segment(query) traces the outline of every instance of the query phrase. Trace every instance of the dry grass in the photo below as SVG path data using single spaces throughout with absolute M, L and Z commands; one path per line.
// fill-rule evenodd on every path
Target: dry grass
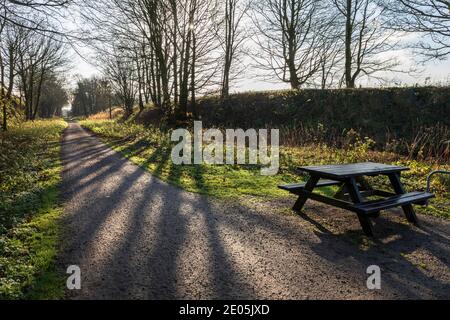
M 124 113 L 123 109 L 119 107 L 114 107 L 116 108 L 113 108 L 111 115 L 110 114 L 109 110 L 98 113 L 94 115 L 92 115 L 87 119 L 92 120 L 97 120 L 95 121 L 102 120 L 110 120 L 110 116 L 113 116 L 112 117 L 112 119 L 117 119 L 123 117 Z

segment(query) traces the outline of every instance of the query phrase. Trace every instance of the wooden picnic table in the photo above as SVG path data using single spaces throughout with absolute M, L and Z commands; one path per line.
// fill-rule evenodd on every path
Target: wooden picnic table
M 308 174 L 309 178 L 306 183 L 294 184 L 279 187 L 282 189 L 288 191 L 299 196 L 299 197 L 293 209 L 298 212 L 302 210 L 308 199 L 310 199 L 336 207 L 351 211 L 356 213 L 358 217 L 364 233 L 368 236 L 373 237 L 373 227 L 370 218 L 378 217 L 381 211 L 401 206 L 408 221 L 414 224 L 418 225 L 418 220 L 412 204 L 426 204 L 427 200 L 431 199 L 435 195 L 425 192 L 415 192 L 407 193 L 400 179 L 402 172 L 409 170 L 407 167 L 395 166 L 368 162 L 366 163 L 300 167 L 299 170 Z M 371 187 L 365 178 L 369 176 L 381 176 L 379 175 L 387 176 L 392 187 L 392 191 L 377 190 Z M 339 186 L 338 192 L 332 197 L 328 197 L 314 192 L 316 188 L 327 186 Z M 376 196 L 377 200 L 369 200 L 367 198 Z

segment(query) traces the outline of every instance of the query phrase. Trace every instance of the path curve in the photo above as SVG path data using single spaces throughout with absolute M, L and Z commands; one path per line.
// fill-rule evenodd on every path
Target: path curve
M 381 243 L 362 250 L 347 236 L 328 230 L 333 227 L 348 228 L 359 235 L 359 226 L 353 215 L 313 203 L 308 205 L 306 217 L 274 213 L 275 204 L 257 202 L 253 205 L 223 202 L 181 190 L 152 177 L 149 173 L 129 162 L 74 123 L 70 124 L 64 135 L 62 154 L 64 166 L 62 192 L 65 203 L 63 247 L 59 259 L 59 266 L 63 270 L 70 265 L 79 265 L 82 272 L 82 290 L 66 292 L 69 298 L 78 299 L 364 299 L 395 298 L 450 298 L 450 252 L 450 224 L 442 220 L 424 217 L 421 230 L 401 223 L 401 216 L 382 220 L 375 226 L 387 233 L 379 235 Z M 366 285 L 366 268 L 374 263 L 382 268 L 382 291 L 369 291 Z M 289 202 L 275 205 L 289 206 Z M 423 260 L 427 265 L 416 264 Z

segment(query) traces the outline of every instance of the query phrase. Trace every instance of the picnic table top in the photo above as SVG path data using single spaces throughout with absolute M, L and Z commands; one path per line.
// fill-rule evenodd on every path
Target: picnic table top
M 386 174 L 395 173 L 409 170 L 409 168 L 405 167 L 389 165 L 377 163 L 369 162 L 364 163 L 346 164 L 335 165 L 313 166 L 300 167 L 299 170 L 306 172 L 310 174 L 328 178 L 333 179 L 344 179 L 353 177 Z

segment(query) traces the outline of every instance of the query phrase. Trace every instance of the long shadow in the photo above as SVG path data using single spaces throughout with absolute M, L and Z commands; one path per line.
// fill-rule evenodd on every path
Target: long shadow
M 107 177 L 112 173 L 117 172 L 125 164 L 129 161 L 104 145 L 93 147 L 83 149 L 82 151 L 75 153 L 78 155 L 71 157 L 64 156 L 64 162 L 67 168 L 63 170 L 63 174 L 72 169 L 84 165 L 82 164 L 93 159 L 99 159 L 92 165 L 79 170 L 77 174 L 73 174 L 66 178 L 66 184 L 72 186 L 72 191 L 77 192 Z M 93 150 L 84 155 L 83 150 Z M 70 162 L 70 166 L 68 169 L 67 166 Z M 68 154 L 73 155 L 70 151 Z M 110 153 L 104 157 L 103 155 Z M 119 156 L 120 160 L 116 160 Z
M 98 272 L 104 275 L 113 272 L 111 277 L 106 276 L 108 281 L 114 284 L 113 292 L 109 292 L 104 298 L 121 299 L 131 298 L 148 299 L 168 299 L 193 298 L 186 293 L 197 290 L 197 294 L 204 298 L 221 298 L 256 297 L 249 285 L 239 277 L 225 249 L 218 230 L 216 219 L 208 200 L 203 197 L 186 192 L 152 177 L 149 181 L 145 181 L 139 201 L 130 209 L 126 232 L 120 241 L 120 245 L 111 249 L 108 262 L 105 262 L 104 269 Z M 196 261 L 180 260 L 182 252 L 191 244 L 192 223 L 196 223 L 200 217 L 206 227 L 202 235 L 202 239 L 196 239 L 207 252 L 196 252 L 196 257 L 201 257 L 200 261 L 206 261 L 206 267 Z M 202 277 L 206 275 L 211 281 L 212 288 L 200 288 L 194 283 L 195 290 L 189 287 L 181 287 L 180 271 L 192 268 L 191 263 L 200 268 L 206 268 L 199 271 Z M 169 180 L 176 184 L 180 183 L 182 170 L 177 166 L 171 164 L 169 168 Z M 199 184 L 204 184 L 202 180 L 202 169 L 198 168 L 196 175 Z M 162 160 L 158 167 L 165 167 L 166 163 Z M 165 159 L 163 152 L 160 159 Z
M 166 146 L 162 146 L 162 147 L 155 149 L 154 153 L 153 153 L 143 165 L 143 166 L 147 166 L 148 164 L 153 163 L 157 161 L 158 163 L 157 167 L 153 170 L 153 174 L 157 176 L 161 176 L 164 168 L 166 167 L 170 157 L 170 152 L 167 148 Z
M 63 172 L 63 178 L 62 193 L 66 201 L 71 204 L 70 212 L 62 220 L 62 225 L 67 228 L 66 242 L 63 247 L 63 263 L 81 265 L 90 249 L 90 245 L 95 244 L 95 237 L 101 227 L 105 222 L 109 216 L 127 195 L 127 191 L 133 186 L 134 181 L 145 173 L 142 169 L 137 168 L 132 172 L 121 176 L 117 176 L 113 182 L 110 175 L 116 172 L 120 172 L 122 167 L 126 164 L 126 160 L 121 159 L 117 154 L 113 153 L 93 165 L 86 164 L 84 167 L 77 167 Z M 104 167 L 108 169 L 100 175 L 88 181 L 79 184 L 74 187 L 73 183 L 82 177 L 96 172 Z M 103 195 L 99 191 L 108 184 L 111 191 Z M 64 146 L 63 154 L 71 154 L 71 147 Z M 67 135 L 74 134 L 74 131 L 68 131 Z M 76 229 L 70 229 L 74 225 Z M 111 183 L 116 183 L 112 187 Z
M 87 201 L 80 200 L 76 210 L 71 212 L 71 217 L 72 217 L 80 221 L 84 221 L 83 230 L 76 230 L 71 236 L 72 241 L 74 246 L 85 246 L 87 251 L 89 249 L 84 245 L 95 242 L 95 236 L 100 228 L 117 206 L 121 205 L 121 201 L 127 197 L 127 192 L 133 187 L 134 181 L 138 179 L 144 173 L 139 167 L 134 172 L 121 178 L 120 181 L 112 193 L 103 198 L 99 196 L 95 189 L 99 188 L 105 183 L 111 183 L 106 177 L 105 180 L 99 179 L 95 179 L 88 184 L 82 186 L 81 188 L 91 192 L 88 194 L 81 195 L 81 198 L 89 198 L 90 195 L 93 195 L 92 199 L 87 199 Z M 80 190 L 75 190 L 75 192 L 78 196 Z M 70 193 L 66 199 L 66 200 L 70 201 Z
M 187 237 L 187 228 L 189 217 L 182 213 L 182 207 L 185 206 L 182 192 L 171 186 L 160 182 L 159 185 L 161 199 L 163 204 L 159 211 L 159 217 L 156 229 L 157 232 L 151 253 L 147 260 L 148 271 L 151 275 L 148 285 L 149 289 L 146 294 L 145 299 L 175 299 L 179 298 L 177 285 L 178 279 L 178 274 L 179 258 L 182 248 L 186 241 Z M 179 179 L 179 177 L 173 169 L 173 164 L 169 174 L 173 180 Z M 163 161 L 157 169 L 164 166 L 167 160 L 163 156 Z
M 375 229 L 382 231 L 376 235 L 381 239 L 367 249 L 361 249 L 355 238 L 365 238 L 361 231 L 349 231 L 342 235 L 335 235 L 325 226 L 308 215 L 303 214 L 304 220 L 310 223 L 316 229 L 315 234 L 320 240 L 318 243 L 305 236 L 305 232 L 296 228 L 296 226 L 280 222 L 280 220 L 265 214 L 261 215 L 248 208 L 243 208 L 239 215 L 228 215 L 220 220 L 221 225 L 225 225 L 229 228 L 239 232 L 243 223 L 289 239 L 292 246 L 305 246 L 311 249 L 318 256 L 324 258 L 332 265 L 336 265 L 336 269 L 346 270 L 350 274 L 358 275 L 363 278 L 367 278 L 366 271 L 367 267 L 375 264 L 388 271 L 383 277 L 383 285 L 395 293 L 398 298 L 422 298 L 426 296 L 444 298 L 450 298 L 450 285 L 445 279 L 445 271 L 441 269 L 442 274 L 428 276 L 422 267 L 411 261 L 407 257 L 421 247 L 442 262 L 448 271 L 450 257 L 448 239 L 432 232 L 427 231 L 431 227 L 426 224 L 421 230 L 417 231 L 409 226 L 394 222 L 390 219 L 379 218 Z M 392 236 L 396 237 L 394 241 L 384 241 Z M 322 216 L 326 217 L 328 212 L 319 212 Z M 363 288 L 365 283 L 360 283 Z
M 79 161 L 95 158 L 104 153 L 111 152 L 111 148 L 104 144 L 100 144 L 98 140 L 95 136 L 89 136 L 70 142 L 63 142 L 63 147 L 70 148 L 74 145 L 78 146 L 82 145 L 86 145 L 87 147 L 81 150 L 77 150 L 65 155 L 63 160 L 67 162 L 74 161 Z M 132 155 L 136 154 L 143 151 L 143 147 L 137 147 L 138 141 L 136 143 L 128 145 L 123 151 Z
M 206 233 L 208 240 L 208 246 L 210 254 L 209 258 L 210 264 L 210 273 L 212 280 L 213 299 L 255 299 L 257 296 L 250 284 L 240 277 L 232 262 L 221 238 L 218 226 L 223 223 L 227 218 L 223 215 L 215 214 L 210 202 L 213 198 L 198 197 L 194 207 L 201 208 L 200 213 L 203 217 L 207 229 Z M 201 165 L 196 165 L 194 172 L 194 180 L 198 190 L 204 190 L 207 194 L 210 189 L 204 179 L 205 168 Z
M 115 172 L 119 170 L 127 163 L 127 159 L 118 159 L 116 154 L 111 154 L 95 162 L 89 166 L 83 166 L 83 161 L 77 163 L 69 168 L 66 167 L 63 171 L 63 177 L 64 185 L 68 187 L 63 192 L 64 197 L 73 197 L 77 193 L 102 181 Z M 76 170 L 76 173 L 72 172 Z M 91 177 L 87 179 L 86 177 Z
M 240 214 L 224 214 L 213 208 L 208 198 L 188 193 L 148 176 L 142 186 L 140 200 L 128 209 L 127 228 L 117 247 L 110 249 L 110 263 L 116 266 L 112 284 L 118 288 L 110 298 L 137 297 L 151 299 L 167 299 L 182 298 L 179 285 L 179 271 L 181 254 L 189 240 L 191 223 L 194 217 L 200 217 L 206 229 L 204 235 L 208 252 L 198 254 L 208 256 L 207 265 L 212 287 L 203 289 L 212 293 L 207 298 L 255 298 L 257 294 L 251 284 L 246 282 L 233 264 L 229 250 L 234 250 L 224 245 L 223 227 L 240 233 L 242 224 L 248 225 L 246 229 L 259 228 L 288 240 L 294 246 L 307 246 L 318 256 L 339 268 L 364 275 L 368 265 L 377 264 L 386 272 L 383 276 L 383 284 L 401 297 L 420 298 L 424 290 L 438 297 L 449 297 L 450 289 L 448 283 L 427 274 L 407 259 L 405 255 L 413 253 L 419 248 L 424 248 L 448 267 L 449 255 L 449 240 L 433 231 L 426 223 L 420 231 L 384 218 L 378 220 L 376 229 L 380 230 L 378 237 L 382 240 L 397 236 L 394 241 L 376 243 L 363 250 L 350 240 L 355 238 L 355 231 L 337 236 L 307 214 L 304 219 L 313 225 L 318 241 L 312 241 L 305 231 L 281 219 L 265 214 L 260 214 L 240 205 Z M 94 193 L 97 187 L 109 182 L 110 174 L 119 171 L 120 181 L 108 198 L 88 202 L 80 206 L 71 216 L 85 221 L 83 227 L 70 243 L 69 249 L 79 255 L 79 261 L 84 261 L 84 255 L 96 241 L 96 235 L 115 208 L 137 188 L 133 184 L 148 174 L 142 169 L 136 167 L 132 170 L 120 170 L 127 161 L 113 154 L 99 164 L 81 169 L 88 174 L 103 168 L 104 172 L 78 187 Z M 158 149 L 149 157 L 148 162 L 159 161 L 155 172 L 160 174 L 167 165 L 169 153 Z M 195 181 L 199 190 L 207 190 L 208 186 L 204 180 L 204 168 L 196 166 L 194 171 Z M 169 168 L 169 180 L 175 183 L 180 182 L 182 171 L 172 164 Z M 105 274 L 111 272 L 106 264 L 99 273 Z M 326 218 L 327 212 L 319 212 Z
M 83 152 L 73 153 L 63 159 L 64 163 L 72 163 L 70 162 L 80 163 L 91 160 L 97 158 L 102 155 L 110 152 L 110 149 L 106 147 L 100 147 L 96 148 L 90 148 L 90 150 L 86 150 L 86 152 Z
M 147 150 L 147 149 L 151 144 L 144 138 L 135 141 L 131 144 L 129 144 L 123 149 L 120 151 L 129 157 L 138 156 L 140 155 Z M 116 143 L 115 147 L 124 146 L 120 144 L 118 146 Z
M 129 209 L 126 225 L 126 231 L 123 236 L 118 242 L 117 246 L 110 248 L 108 261 L 104 261 L 100 269 L 96 269 L 96 273 L 100 275 L 109 288 L 109 292 L 103 292 L 102 299 L 125 299 L 136 298 L 145 299 L 148 291 L 158 293 L 158 291 L 152 289 L 145 277 L 148 274 L 147 269 L 155 265 L 145 263 L 147 256 L 151 254 L 150 249 L 144 245 L 148 240 L 146 230 L 158 214 L 155 210 L 160 192 L 159 182 L 152 179 L 145 186 L 142 190 L 142 196 L 139 202 L 133 207 Z M 95 293 L 91 298 L 100 298 L 99 293 Z M 156 274 L 153 270 L 149 270 L 151 275 Z M 166 294 L 162 290 L 159 294 Z
M 127 161 L 114 152 L 98 161 L 83 165 L 87 157 L 95 157 L 96 152 L 102 152 L 105 148 L 91 145 L 96 140 L 82 138 L 73 140 L 69 140 L 70 144 L 65 144 L 63 152 L 67 164 L 75 164 L 74 168 L 64 172 L 65 199 L 69 201 L 81 201 L 63 222 L 69 224 L 75 220 L 78 230 L 71 230 L 70 239 L 64 249 L 67 258 L 66 263 L 86 266 L 93 257 L 89 256 L 96 245 L 97 240 L 96 236 L 116 207 L 122 203 L 125 198 L 131 196 L 129 192 L 140 177 L 147 174 L 142 168 L 134 167 L 133 172 L 121 170 Z M 127 228 L 119 247 L 109 249 L 113 258 L 112 264 L 122 263 L 129 260 L 146 226 L 145 221 L 149 214 L 158 216 L 157 234 L 153 243 L 149 261 L 143 266 L 149 268 L 150 276 L 150 283 L 147 278 L 144 285 L 146 289 L 145 298 L 174 298 L 177 293 L 176 283 L 177 269 L 176 259 L 184 242 L 186 219 L 179 214 L 181 202 L 181 192 L 159 181 L 153 179 L 144 185 L 142 200 L 133 208 L 125 208 L 129 213 Z M 133 278 L 138 276 L 141 271 L 132 265 L 124 269 L 119 266 L 115 271 L 114 277 L 120 292 L 109 298 L 123 297 L 135 290 L 133 286 Z M 115 186 L 107 198 L 102 198 L 97 191 L 109 183 L 111 178 L 116 172 L 120 182 Z M 160 173 L 168 160 L 167 152 L 162 154 L 156 171 Z M 154 212 L 152 206 L 154 198 L 161 194 L 162 207 Z M 104 275 L 110 272 L 106 263 L 102 272 L 97 267 L 96 271 Z M 99 277 L 88 272 L 88 280 L 95 281 Z M 68 139 L 74 138 L 70 134 L 76 134 L 76 130 L 69 130 Z M 126 277 L 127 271 L 132 271 L 132 279 Z M 83 179 L 91 174 L 93 178 Z M 88 192 L 93 192 L 90 200 Z M 129 285 L 126 280 L 131 280 Z M 178 179 L 172 175 L 172 179 Z
M 450 240 L 430 231 L 428 224 L 418 230 L 406 224 L 396 222 L 383 216 L 376 220 L 375 228 L 377 232 L 375 240 L 363 249 L 358 248 L 365 238 L 361 231 L 347 231 L 343 234 L 338 236 L 334 235 L 330 232 L 323 232 L 326 228 L 310 217 L 306 219 L 322 232 L 314 232 L 320 240 L 320 244 L 312 244 L 312 249 L 320 256 L 331 262 L 356 261 L 361 267 L 359 272 L 364 273 L 369 265 L 378 265 L 384 271 L 382 275 L 383 285 L 396 292 L 400 298 L 418 299 L 423 298 L 424 294 L 438 298 L 450 298 L 450 284 L 444 280 L 440 280 L 434 275 L 426 275 L 426 265 L 421 267 L 420 263 L 409 260 L 408 256 L 413 254 L 418 250 L 424 250 L 443 263 L 448 270 L 450 263 Z M 326 212 L 320 212 L 325 216 Z M 389 211 L 389 215 L 394 214 Z
M 119 297 L 128 298 L 153 299 L 175 299 L 179 297 L 177 285 L 178 281 L 178 263 L 179 255 L 186 240 L 187 225 L 188 219 L 180 213 L 183 203 L 181 192 L 155 178 L 151 178 L 146 184 L 142 191 L 142 198 L 130 212 L 130 220 L 127 232 L 120 247 L 113 256 L 114 260 L 126 261 L 126 266 L 121 268 L 121 272 L 117 273 L 114 278 L 114 283 L 119 283 Z M 171 179 L 179 180 L 180 176 L 172 164 L 169 175 Z M 165 166 L 168 158 L 159 162 L 158 170 Z M 153 158 L 156 154 L 161 155 L 157 149 L 149 158 Z M 127 277 L 131 280 L 126 283 L 123 279 Z
M 119 299 L 135 298 L 142 299 L 175 299 L 179 297 L 178 288 L 178 259 L 186 240 L 188 218 L 181 213 L 184 201 L 183 192 L 155 178 L 151 177 L 143 186 L 139 199 L 133 207 L 128 209 L 129 215 L 125 233 L 119 242 L 119 246 L 112 248 L 108 261 L 104 263 L 104 269 L 96 271 L 106 277 L 110 291 L 101 298 Z M 172 166 L 170 173 L 172 179 L 179 179 L 177 172 Z M 108 278 L 108 273 L 113 270 L 112 276 Z M 163 162 L 159 166 L 166 166 Z

